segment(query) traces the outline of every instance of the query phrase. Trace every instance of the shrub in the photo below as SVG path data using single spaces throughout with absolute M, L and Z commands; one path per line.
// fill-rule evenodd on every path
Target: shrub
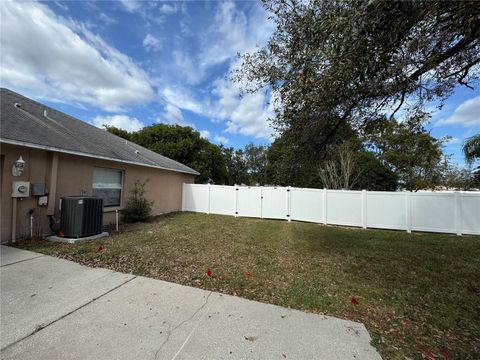
M 133 222 L 144 221 L 148 220 L 151 216 L 153 201 L 146 200 L 145 194 L 146 192 L 145 187 L 148 181 L 148 180 L 142 183 L 138 180 L 136 180 L 131 190 L 129 190 L 130 195 L 128 199 L 125 207 L 122 212 L 123 216 L 123 221 L 128 222 Z

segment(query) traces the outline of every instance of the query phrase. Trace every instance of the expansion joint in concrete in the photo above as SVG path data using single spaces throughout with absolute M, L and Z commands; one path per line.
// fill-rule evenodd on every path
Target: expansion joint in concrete
M 11 347 L 15 345 L 32 336 L 40 331 L 61 320 L 81 309 L 91 304 L 97 300 L 105 296 L 123 286 L 136 278 L 134 275 L 133 277 L 112 288 L 100 295 L 91 299 L 91 300 L 85 303 L 65 314 L 50 322 L 46 324 L 42 324 L 36 327 L 35 330 L 23 337 L 11 343 L 0 349 L 0 353 Z
M 27 261 L 28 261 L 38 258 L 46 256 L 44 255 L 37 255 L 39 256 L 35 256 L 31 258 L 19 260 L 19 261 L 14 262 L 3 265 L 0 266 L 0 267 L 4 267 L 8 266 L 13 265 Z
M 186 319 L 182 321 L 174 327 L 168 331 L 167 337 L 166 338 L 162 343 L 158 349 L 155 354 L 155 360 L 156 360 L 162 349 L 168 342 L 171 336 L 175 330 L 176 330 L 186 323 L 190 321 L 203 309 L 204 309 L 208 302 L 210 297 L 212 294 L 212 292 L 209 292 L 204 303 L 190 316 Z

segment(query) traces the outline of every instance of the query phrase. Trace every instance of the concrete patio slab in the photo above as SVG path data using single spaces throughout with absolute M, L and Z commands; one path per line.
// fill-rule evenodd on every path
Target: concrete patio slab
M 2 268 L 2 359 L 209 359 L 380 359 L 379 355 L 370 344 L 370 337 L 363 324 L 293 310 L 152 279 L 110 272 L 106 270 L 88 268 L 66 261 L 46 256 Z M 48 325 L 25 337 L 25 331 L 17 333 L 13 327 L 16 318 L 29 330 L 40 321 Z M 3 317 L 5 305 L 13 314 L 4 327 Z M 45 291 L 43 287 L 53 282 L 60 284 L 55 294 L 54 288 Z M 31 303 L 37 296 L 29 296 L 36 291 L 40 294 L 41 303 Z M 9 334 L 9 346 L 3 347 L 3 333 Z M 44 302 L 59 306 L 54 319 L 46 310 L 55 311 L 55 307 Z M 19 274 L 3 271 L 17 265 Z M 19 301 L 21 310 L 16 312 L 16 305 Z M 67 306 L 72 300 L 76 305 Z M 39 281 L 43 286 L 34 286 Z M 3 296 L 5 292 L 12 295 Z
M 323 316 L 242 299 L 240 302 L 237 297 L 222 295 L 206 313 L 204 319 L 183 348 L 177 359 L 196 359 L 196 349 L 201 348 L 203 343 L 212 345 L 205 348 L 201 358 L 208 359 L 233 358 L 238 359 L 347 359 L 376 359 L 380 358 L 370 343 L 371 339 L 363 324 L 331 317 Z
M 1 267 L 13 264 L 19 262 L 29 260 L 35 258 L 44 256 L 43 254 L 27 251 L 22 250 L 20 251 L 15 248 L 4 246 L 0 246 L 0 265 Z
M 1 292 L 0 296 L 1 312 L 0 341 L 1 349 L 17 341 L 69 313 L 122 284 L 134 276 L 103 269 L 93 269 L 68 261 L 47 256 L 32 257 L 28 260 L 25 259 L 35 253 L 1 246 L 2 265 L 0 275 Z M 11 258 L 24 260 L 22 261 L 12 262 Z M 4 266 L 4 261 L 9 265 Z

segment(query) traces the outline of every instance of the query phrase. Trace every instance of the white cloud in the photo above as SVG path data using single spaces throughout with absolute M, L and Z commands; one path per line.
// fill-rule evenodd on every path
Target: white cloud
M 121 3 L 125 9 L 126 10 L 129 12 L 134 12 L 140 9 L 141 5 L 141 1 L 133 0 L 120 0 Z
M 267 41 L 274 29 L 274 24 L 268 19 L 264 10 L 259 6 L 248 7 L 244 12 L 238 9 L 235 3 L 230 1 L 217 3 L 216 13 L 211 25 L 201 41 L 201 46 L 204 50 L 192 57 L 184 49 L 174 54 L 176 65 L 191 85 L 201 83 L 215 65 L 228 61 L 231 69 L 238 64 L 236 57 L 238 52 L 242 53 L 255 50 L 257 45 L 264 45 Z M 240 85 L 222 78 L 214 81 L 212 91 L 201 97 L 193 95 L 180 87 L 169 86 L 163 89 L 163 96 L 178 107 L 208 117 L 214 122 L 225 121 L 227 132 L 262 138 L 271 139 L 273 132 L 268 119 L 273 117 L 273 107 L 269 103 L 271 96 L 261 92 L 240 96 Z
M 144 39 L 143 41 L 143 45 L 147 51 L 156 51 L 161 49 L 161 44 L 160 40 L 149 33 L 148 33 Z
M 182 18 L 179 23 L 181 34 L 185 37 L 189 37 L 193 35 L 193 33 L 190 27 L 187 22 L 184 18 Z
M 188 84 L 195 85 L 201 82 L 204 78 L 205 73 L 204 69 L 200 68 L 195 60 L 195 58 L 184 51 L 177 51 L 173 51 L 173 55 L 175 66 L 175 72 L 182 75 L 182 79 L 188 83 Z
M 174 105 L 167 103 L 164 109 L 164 113 L 154 121 L 158 122 L 156 123 L 161 123 L 169 125 L 190 126 L 194 129 L 196 128 L 194 124 L 190 122 L 184 120 L 181 110 Z
M 169 120 L 178 122 L 183 120 L 183 115 L 180 109 L 177 107 L 169 103 L 165 106 L 164 113 L 164 117 L 165 117 Z
M 165 21 L 166 15 L 156 11 L 158 7 L 159 1 L 132 0 L 119 0 L 118 2 L 124 10 L 135 15 L 139 15 L 141 17 L 142 21 L 145 26 L 150 27 L 161 24 Z M 116 1 L 112 1 L 113 4 Z
M 168 15 L 175 13 L 178 11 L 178 7 L 177 7 L 176 3 L 172 2 L 173 3 L 163 3 L 159 8 L 160 13 Z
M 174 44 L 171 54 L 171 61 L 163 66 L 159 71 L 163 80 L 171 85 L 185 82 L 190 85 L 197 85 L 202 83 L 218 69 L 219 64 L 228 64 L 237 58 L 237 54 L 255 50 L 257 45 L 265 45 L 274 29 L 274 24 L 267 18 L 267 14 L 261 5 L 253 4 L 240 9 L 234 2 L 215 2 L 211 5 L 214 16 L 209 21 L 209 26 L 198 29 L 195 21 L 191 22 L 188 13 L 183 13 L 180 22 L 180 35 L 174 36 Z M 183 3 L 182 7 L 188 6 Z
M 104 24 L 104 25 L 108 26 L 118 22 L 117 20 L 109 16 L 103 12 L 100 12 L 98 16 L 97 15 L 98 20 Z
M 218 118 L 226 120 L 227 127 L 226 131 L 230 133 L 239 133 L 243 135 L 261 138 L 272 139 L 273 135 L 273 129 L 268 121 L 274 117 L 272 97 L 265 93 L 261 92 L 240 96 L 240 84 L 231 82 L 224 79 L 220 79 L 215 82 L 214 92 L 218 97 L 217 105 L 218 109 Z
M 210 131 L 206 130 L 200 130 L 199 132 L 201 137 L 206 138 L 204 139 L 208 139 L 211 135 Z
M 54 1 L 54 4 L 60 8 L 65 11 L 68 11 L 68 7 L 65 3 L 58 1 Z
M 127 106 L 147 104 L 155 98 L 153 86 L 158 87 L 158 94 L 166 103 L 163 114 L 158 117 L 157 122 L 194 127 L 183 119 L 182 109 L 210 118 L 214 122 L 225 122 L 227 133 L 237 133 L 258 138 L 272 139 L 272 130 L 267 119 L 273 116 L 272 106 L 268 104 L 271 95 L 260 92 L 239 97 L 239 85 L 224 79 L 218 79 L 200 91 L 188 85 L 203 84 L 218 63 L 228 61 L 231 69 L 237 52 L 253 51 L 256 44 L 263 45 L 271 32 L 269 23 L 261 7 L 247 6 L 245 11 L 240 11 L 233 2 L 214 3 L 217 12 L 207 33 L 198 44 L 204 51 L 192 51 L 181 44 L 171 52 L 174 64 L 166 71 L 175 75 L 171 77 L 161 75 L 158 82 L 154 82 L 145 72 L 128 57 L 106 43 L 102 38 L 88 30 L 85 25 L 57 16 L 44 4 L 31 2 L 3 2 L 1 6 L 2 12 L 2 29 L 1 46 L 2 50 L 1 81 L 3 85 L 39 98 L 98 107 L 106 111 L 116 112 L 124 110 Z M 137 14 L 153 14 L 152 9 L 167 13 L 180 10 L 180 6 L 170 4 L 148 3 L 133 1 L 123 1 L 121 6 Z M 162 41 L 147 33 L 142 44 L 151 51 L 161 46 Z M 144 126 L 129 120 L 123 126 Z M 107 23 L 114 19 L 103 19 Z
M 101 128 L 105 125 L 112 126 L 126 130 L 130 132 L 137 131 L 145 126 L 141 121 L 134 117 L 130 117 L 126 115 L 113 115 L 109 116 L 97 116 L 93 118 L 91 123 L 95 126 Z
M 240 96 L 240 86 L 224 78 L 220 78 L 212 82 L 204 89 L 204 85 L 221 63 L 229 65 L 230 70 L 239 63 L 236 57 L 238 52 L 254 51 L 257 45 L 262 46 L 266 43 L 274 29 L 274 24 L 268 19 L 265 11 L 261 6 L 253 5 L 246 6 L 241 9 L 233 2 L 223 2 L 213 3 L 215 15 L 206 31 L 202 31 L 195 39 L 200 39 L 194 48 L 199 47 L 202 51 L 192 51 L 191 41 L 179 41 L 171 54 L 173 62 L 168 65 L 168 72 L 163 71 L 156 83 L 159 89 L 158 93 L 165 101 L 180 109 L 187 110 L 208 118 L 215 123 L 224 122 L 226 126 L 225 131 L 229 133 L 237 133 L 258 138 L 272 139 L 273 130 L 270 125 L 268 119 L 273 117 L 273 107 L 269 103 L 271 99 L 271 94 L 262 92 Z M 189 27 L 188 16 L 182 19 L 184 27 Z M 195 92 L 195 86 L 189 86 L 202 84 L 202 90 Z M 195 34 L 194 28 L 191 34 Z
M 228 144 L 229 143 L 229 139 L 225 137 L 218 135 L 214 137 L 214 141 L 218 143 L 224 144 Z
M 189 92 L 188 89 L 178 87 L 168 86 L 161 91 L 160 95 L 166 99 L 166 101 L 174 105 L 179 108 L 187 110 L 205 116 L 210 116 L 210 112 L 208 110 L 210 106 L 208 100 L 200 101 L 195 99 L 194 95 Z
M 451 116 L 447 118 L 441 119 L 435 124 L 437 126 L 458 124 L 466 127 L 475 126 L 480 126 L 480 96 L 467 100 L 457 107 L 454 112 Z
M 82 103 L 99 107 L 107 111 L 118 111 L 129 105 L 146 104 L 154 98 L 154 92 L 146 73 L 128 57 L 106 43 L 98 36 L 90 32 L 85 25 L 66 20 L 56 15 L 43 4 L 32 2 L 15 2 L 5 1 L 0 4 L 2 22 L 1 27 L 0 47 L 2 48 L 1 77 L 2 85 L 40 97 L 47 98 L 52 101 L 66 101 L 72 103 Z
M 238 9 L 233 1 L 227 1 L 218 3 L 214 20 L 205 35 L 203 41 L 203 50 L 199 56 L 199 64 L 203 67 L 209 67 L 236 57 L 237 53 L 242 53 L 254 51 L 256 47 L 265 45 L 275 28 L 273 22 L 267 18 L 267 14 L 261 6 L 253 6 L 248 14 Z
M 258 138 L 272 139 L 274 132 L 269 121 L 274 115 L 272 101 L 272 97 L 264 92 L 258 92 L 254 94 L 245 94 L 240 97 L 240 84 L 233 83 L 223 78 L 215 80 L 213 92 L 214 98 L 206 97 L 199 99 L 185 89 L 170 87 L 163 89 L 161 94 L 167 102 L 181 109 L 185 109 L 195 113 L 209 118 L 213 122 L 225 122 L 227 133 L 237 133 Z

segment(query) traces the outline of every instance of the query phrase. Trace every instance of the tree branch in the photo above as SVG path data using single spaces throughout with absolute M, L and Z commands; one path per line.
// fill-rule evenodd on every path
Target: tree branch
M 477 41 L 480 36 L 480 27 L 477 25 L 469 36 L 465 37 L 456 44 L 450 48 L 446 51 L 426 60 L 424 66 L 417 70 L 406 79 L 407 83 L 411 82 L 415 82 L 421 76 L 427 72 L 433 69 L 439 65 L 443 62 L 461 51 L 476 41 Z
M 402 91 L 402 95 L 401 98 L 400 103 L 390 116 L 390 120 L 392 120 L 393 119 L 395 114 L 397 113 L 404 103 L 405 99 L 406 92 L 404 91 Z

